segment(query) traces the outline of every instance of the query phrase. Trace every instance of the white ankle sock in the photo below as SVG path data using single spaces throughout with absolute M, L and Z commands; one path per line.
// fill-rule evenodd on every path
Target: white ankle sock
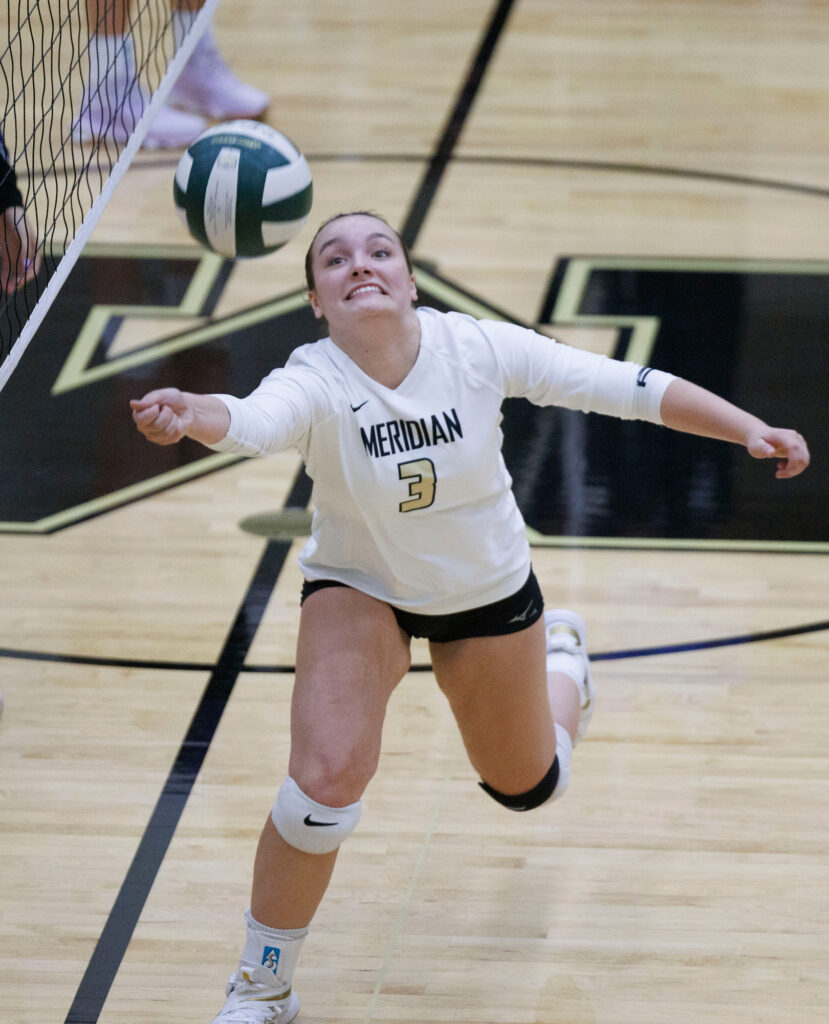
M 89 75 L 86 85 L 88 90 L 92 91 L 106 83 L 128 88 L 135 82 L 137 75 L 134 41 L 130 36 L 94 34 L 90 37 L 89 52 Z
M 241 964 L 254 967 L 264 967 L 273 973 L 276 987 L 290 989 L 294 971 L 304 939 L 308 932 L 308 928 L 294 929 L 276 929 L 270 928 L 256 921 L 248 910 L 245 915 L 247 926 L 246 939 L 241 958 Z

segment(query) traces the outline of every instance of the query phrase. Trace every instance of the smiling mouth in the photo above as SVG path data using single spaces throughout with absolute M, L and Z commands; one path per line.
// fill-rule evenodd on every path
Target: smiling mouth
M 367 285 L 362 285 L 350 292 L 347 296 L 347 300 L 349 300 L 355 296 L 362 293 L 369 293 L 385 294 L 379 286 L 375 284 L 365 284 Z

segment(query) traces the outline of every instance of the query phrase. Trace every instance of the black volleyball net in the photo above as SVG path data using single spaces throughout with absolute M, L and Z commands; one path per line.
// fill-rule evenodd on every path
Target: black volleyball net
M 10 173 L 0 165 L 0 194 L 3 198 L 0 262 L 3 280 L 24 269 L 38 272 L 17 289 L 0 291 L 0 391 L 5 385 L 64 282 L 119 181 L 140 146 L 150 124 L 210 20 L 219 0 L 207 0 L 183 32 L 180 20 L 174 20 L 170 0 L 10 0 L 0 30 L 0 126 L 10 164 L 16 176 L 19 198 L 10 188 Z

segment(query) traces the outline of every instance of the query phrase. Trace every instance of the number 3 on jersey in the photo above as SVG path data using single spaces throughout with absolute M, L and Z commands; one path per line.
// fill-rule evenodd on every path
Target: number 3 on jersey
M 409 499 L 399 503 L 399 512 L 407 512 L 417 509 L 429 507 L 434 502 L 436 481 L 434 464 L 427 458 L 420 459 L 398 464 L 398 472 L 400 480 L 408 480 L 408 489 Z

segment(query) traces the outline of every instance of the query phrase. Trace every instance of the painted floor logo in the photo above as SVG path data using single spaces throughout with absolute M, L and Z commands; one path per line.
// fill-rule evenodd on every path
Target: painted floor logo
M 168 381 L 186 381 L 188 391 L 245 394 L 319 331 L 303 288 L 221 318 L 213 317 L 233 262 L 163 248 L 131 253 L 88 245 L 39 332 L 48 342 L 30 344 L 0 400 L 0 533 L 47 534 L 223 468 L 241 457 L 211 452 L 193 443 L 164 447 L 141 443 L 128 412 L 128 400 Z M 503 406 L 504 457 L 533 546 L 698 547 L 826 552 L 829 548 L 829 464 L 816 462 L 804 476 L 781 487 L 734 446 L 556 408 L 539 408 L 521 399 L 508 399 Z M 560 259 L 552 270 L 538 319 L 553 335 L 568 328 L 600 328 L 614 340 L 608 351 L 612 356 L 686 377 L 771 421 L 794 426 L 810 441 L 829 433 L 829 408 L 818 392 L 823 372 L 825 324 L 829 316 L 828 263 L 581 257 Z M 421 304 L 443 311 L 453 309 L 474 317 L 514 322 L 511 317 L 417 263 L 415 269 Z

